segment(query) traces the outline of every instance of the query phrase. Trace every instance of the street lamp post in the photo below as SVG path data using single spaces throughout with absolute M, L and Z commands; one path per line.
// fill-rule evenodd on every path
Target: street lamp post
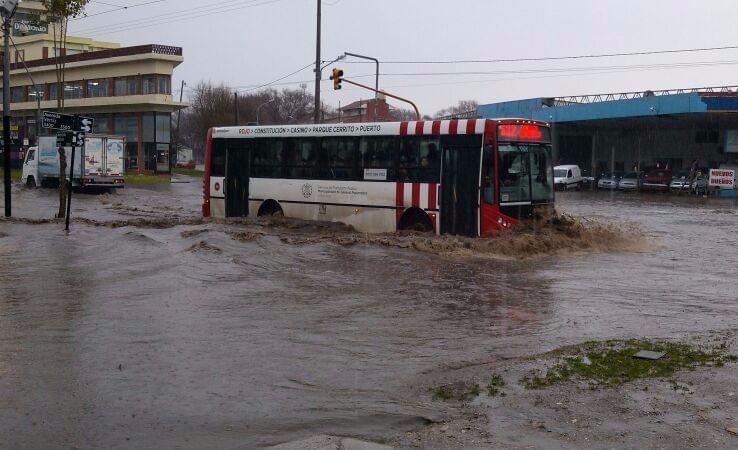
M 9 41 L 10 35 L 11 19 L 15 12 L 19 0 L 2 0 L 0 3 L 0 13 L 3 18 L 4 48 L 3 69 L 3 145 L 4 167 L 4 191 L 5 213 L 5 217 L 11 217 L 12 213 L 11 200 L 11 146 L 10 123 L 10 70 Z
M 265 102 L 258 106 L 256 116 L 256 121 L 257 125 L 260 125 L 260 112 L 261 108 L 275 101 L 275 98 L 273 98 Z
M 376 96 L 378 99 L 379 93 L 379 60 L 375 58 L 371 57 L 348 52 L 345 52 L 345 55 L 368 60 L 374 61 L 376 65 L 375 88 Z

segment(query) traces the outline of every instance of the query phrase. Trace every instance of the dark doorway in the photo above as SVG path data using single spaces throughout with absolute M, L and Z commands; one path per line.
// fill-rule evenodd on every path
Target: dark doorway
M 441 234 L 476 236 L 478 232 L 479 188 L 481 140 L 469 139 L 469 142 L 441 143 L 443 149 L 441 189 L 441 204 L 440 213 L 441 217 L 440 230 Z
M 250 153 L 247 147 L 237 148 L 229 147 L 227 151 L 226 164 L 225 194 L 226 200 L 226 217 L 244 217 L 248 216 L 249 210 L 248 202 L 249 194 Z

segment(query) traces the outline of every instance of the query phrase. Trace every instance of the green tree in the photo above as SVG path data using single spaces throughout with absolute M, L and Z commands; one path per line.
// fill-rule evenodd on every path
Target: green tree
M 76 18 L 85 14 L 85 8 L 91 0 L 40 0 L 46 10 L 52 24 L 56 75 L 57 81 L 57 108 L 60 113 L 64 110 L 64 94 L 67 35 L 68 26 L 70 18 Z M 60 161 L 60 184 L 60 202 L 57 217 L 62 218 L 66 216 L 66 196 L 67 188 L 65 156 L 64 150 L 60 147 L 59 151 Z

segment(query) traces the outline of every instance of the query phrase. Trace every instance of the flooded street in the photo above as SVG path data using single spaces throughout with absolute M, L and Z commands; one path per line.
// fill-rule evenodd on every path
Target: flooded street
M 68 235 L 59 223 L 0 222 L 0 447 L 121 447 L 128 448 L 185 447 L 238 448 L 270 445 L 322 433 L 382 440 L 400 432 L 417 429 L 451 412 L 419 389 L 425 373 L 451 367 L 502 361 L 592 339 L 647 337 L 678 338 L 700 332 L 738 330 L 738 252 L 738 212 L 734 201 L 602 193 L 564 193 L 557 198 L 558 209 L 572 215 L 637 226 L 653 244 L 635 252 L 573 253 L 521 261 L 470 257 L 447 257 L 394 247 L 294 239 L 273 233 L 239 234 L 239 224 L 199 223 L 201 183 L 189 178 L 182 183 L 150 188 L 129 188 L 114 195 L 75 195 L 73 205 L 74 222 Z M 14 216 L 44 220 L 54 215 L 55 191 L 14 188 Z M 123 226 L 143 219 L 146 226 Z

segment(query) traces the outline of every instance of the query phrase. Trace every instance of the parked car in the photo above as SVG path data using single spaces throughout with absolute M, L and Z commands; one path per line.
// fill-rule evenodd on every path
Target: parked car
M 176 168 L 195 169 L 196 165 L 195 161 L 191 160 L 189 161 L 177 161 L 176 164 Z
M 654 169 L 645 175 L 641 188 L 645 191 L 656 191 L 663 192 L 669 190 L 673 177 L 672 171 L 669 169 Z
M 641 188 L 643 181 L 643 177 L 641 173 L 637 172 L 630 172 L 623 175 L 618 184 L 618 189 L 624 191 L 637 191 Z
M 707 191 L 708 178 L 702 171 L 698 171 L 694 179 L 691 183 L 691 191 L 690 190 L 690 171 L 681 171 L 673 177 L 670 186 L 671 191 L 681 192 L 688 191 L 693 192 L 698 194 Z
M 554 187 L 559 190 L 575 189 L 580 190 L 583 184 L 583 180 L 581 170 L 578 165 L 562 165 L 554 167 Z
M 612 173 L 603 173 L 600 178 L 597 184 L 598 189 L 609 189 L 611 190 L 618 189 L 620 180 L 624 176 L 623 172 L 616 171 Z

